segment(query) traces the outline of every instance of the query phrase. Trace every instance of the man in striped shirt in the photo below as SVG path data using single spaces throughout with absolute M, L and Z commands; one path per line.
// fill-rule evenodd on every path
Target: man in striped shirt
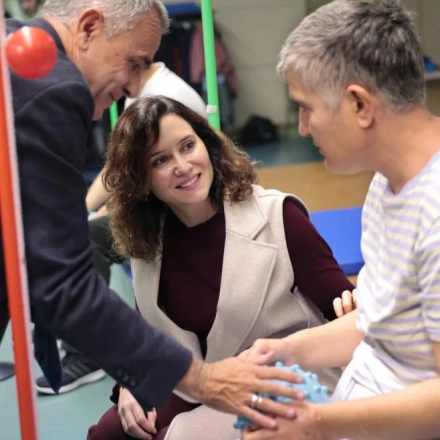
M 260 356 L 273 350 L 277 359 L 289 364 L 299 363 L 304 370 L 348 365 L 329 404 L 293 403 L 298 417 L 293 421 L 280 421 L 278 431 L 259 430 L 245 434 L 245 440 L 329 440 L 340 439 L 407 440 L 440 438 L 440 121 L 427 110 L 425 103 L 424 62 L 413 19 L 402 7 L 399 0 L 335 0 L 304 19 L 286 41 L 280 54 L 278 70 L 289 86 L 291 97 L 300 107 L 299 131 L 303 136 L 311 136 L 324 157 L 326 167 L 333 172 L 350 174 L 366 170 L 376 171 L 364 205 L 362 224 L 362 250 L 365 263 L 358 280 L 358 310 L 325 326 L 300 332 L 280 341 L 260 340 L 248 351 L 248 356 Z

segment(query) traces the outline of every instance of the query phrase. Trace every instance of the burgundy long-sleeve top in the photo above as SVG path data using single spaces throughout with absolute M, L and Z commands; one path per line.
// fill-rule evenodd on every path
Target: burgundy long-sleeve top
M 159 290 L 159 303 L 173 322 L 183 329 L 197 334 L 202 348 L 202 353 L 206 354 L 206 339 L 215 319 L 221 283 L 222 267 L 226 230 L 224 213 L 218 213 L 208 221 L 188 229 L 175 215 L 170 213 L 165 221 L 163 237 L 163 257 Z M 346 277 L 334 258 L 331 250 L 305 214 L 292 199 L 286 199 L 283 206 L 283 216 L 286 241 L 294 275 L 294 284 L 291 291 L 296 287 L 316 305 L 328 319 L 334 319 L 333 300 L 345 290 L 353 290 L 354 287 Z

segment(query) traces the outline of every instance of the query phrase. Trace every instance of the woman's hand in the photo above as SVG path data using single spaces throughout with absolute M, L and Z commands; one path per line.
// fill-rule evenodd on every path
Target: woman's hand
M 118 414 L 125 433 L 131 436 L 139 439 L 150 440 L 153 438 L 151 434 L 156 434 L 155 422 L 156 420 L 156 411 L 154 410 L 145 414 L 142 408 L 132 394 L 125 388 L 121 387 L 118 402 Z
M 357 289 L 354 289 L 353 292 L 347 291 L 349 290 L 343 292 L 340 299 L 339 297 L 334 300 L 333 303 L 334 310 L 338 318 L 339 318 L 349 313 L 357 308 Z

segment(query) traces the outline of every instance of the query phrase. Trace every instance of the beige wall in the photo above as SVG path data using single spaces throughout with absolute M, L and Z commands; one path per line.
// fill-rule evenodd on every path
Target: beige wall
M 216 22 L 222 34 L 236 69 L 241 88 L 239 96 L 235 103 L 237 125 L 241 125 L 252 113 L 269 117 L 276 123 L 284 123 L 288 118 L 288 102 L 285 88 L 276 75 L 275 68 L 277 56 L 283 42 L 287 36 L 299 23 L 308 11 L 326 2 L 326 0 L 212 0 Z M 417 22 L 424 51 L 440 65 L 440 0 L 403 0 L 406 7 L 417 12 Z M 428 106 L 435 114 L 440 115 L 440 80 L 428 82 Z M 188 0 L 168 0 L 172 3 L 182 3 Z
M 251 114 L 259 114 L 270 118 L 276 123 L 283 123 L 286 119 L 288 105 L 287 100 L 287 94 L 284 86 L 277 77 L 275 69 L 278 53 L 286 37 L 299 23 L 306 13 L 306 1 L 302 0 L 213 0 L 213 8 L 215 12 L 215 20 L 221 32 L 237 73 L 240 85 L 240 93 L 238 98 L 235 102 L 237 125 L 241 125 Z M 188 0 L 171 0 L 170 3 L 182 3 Z
M 436 62 L 440 66 L 440 0 L 404 0 L 405 6 L 416 13 L 418 29 L 421 39 L 422 46 L 424 53 Z M 440 115 L 440 78 L 436 80 L 427 82 L 427 100 L 429 109 L 436 115 Z

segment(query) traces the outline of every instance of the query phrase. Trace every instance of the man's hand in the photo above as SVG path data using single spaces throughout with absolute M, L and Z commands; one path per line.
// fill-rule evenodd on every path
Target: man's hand
M 289 345 L 286 339 L 259 339 L 248 349 L 243 352 L 239 355 L 240 358 L 244 358 L 258 365 L 262 365 L 272 363 L 278 361 L 282 362 L 286 365 L 290 365 L 297 362 L 289 352 Z
M 278 425 L 276 430 L 261 429 L 257 428 L 248 430 L 244 435 L 243 440 L 293 440 L 333 440 L 321 428 L 319 423 L 321 418 L 320 411 L 321 405 L 315 405 L 304 402 L 296 402 L 287 405 L 295 410 L 296 414 L 295 420 L 277 419 Z
M 126 389 L 121 387 L 118 402 L 118 414 L 125 433 L 135 438 L 147 440 L 152 440 L 153 438 L 151 434 L 156 434 L 155 422 L 156 420 L 156 411 L 154 410 L 150 412 L 146 416 L 142 408 L 132 394 Z
M 266 398 L 259 401 L 257 406 L 251 408 L 252 396 L 259 393 L 266 393 L 277 396 L 282 396 L 302 401 L 305 397 L 303 393 L 293 388 L 283 386 L 270 380 L 279 380 L 294 383 L 300 383 L 304 380 L 295 373 L 274 367 L 268 367 L 257 365 L 246 358 L 234 358 L 226 359 L 215 363 L 206 364 L 199 360 L 194 359 L 187 373 L 179 383 L 177 389 L 182 391 L 201 402 L 213 408 L 226 412 L 245 416 L 257 424 L 272 429 L 276 428 L 277 423 L 275 419 L 270 416 L 262 414 L 258 410 L 263 411 L 267 414 L 289 418 L 295 418 L 295 412 L 293 408 Z M 260 357 L 261 364 L 265 364 L 273 353 L 269 353 L 269 355 Z

